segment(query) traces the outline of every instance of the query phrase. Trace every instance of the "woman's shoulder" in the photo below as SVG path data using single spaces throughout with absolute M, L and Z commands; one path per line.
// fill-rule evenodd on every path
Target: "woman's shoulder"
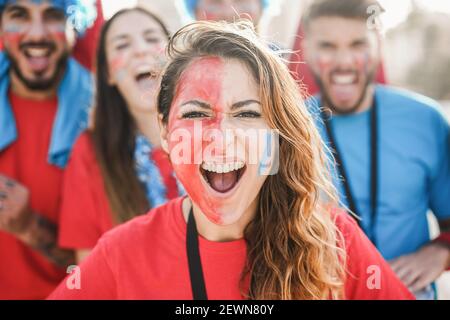
M 161 206 L 151 209 L 148 213 L 136 217 L 118 226 L 104 234 L 100 240 L 106 246 L 110 248 L 119 248 L 124 246 L 126 247 L 128 243 L 139 244 L 146 246 L 156 238 L 161 237 L 165 237 L 169 238 L 181 230 L 180 227 L 180 219 L 182 219 L 182 212 L 181 207 L 184 197 L 180 197 L 169 201 Z
M 95 155 L 93 142 L 92 138 L 91 133 L 90 131 L 85 131 L 80 134 L 80 135 L 76 141 L 72 150 L 71 157 L 71 159 L 81 160 L 88 161 L 95 161 Z
M 344 240 L 347 242 L 352 238 L 355 233 L 359 232 L 359 227 L 357 221 L 358 217 L 354 216 L 342 208 L 334 207 L 329 209 L 330 214 L 333 220 L 336 227 L 340 232 L 343 236 Z

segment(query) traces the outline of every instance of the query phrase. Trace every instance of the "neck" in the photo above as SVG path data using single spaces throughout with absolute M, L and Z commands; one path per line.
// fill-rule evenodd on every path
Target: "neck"
M 32 90 L 26 87 L 24 83 L 20 80 L 14 72 L 10 72 L 11 85 L 11 89 L 14 94 L 22 98 L 39 101 L 46 100 L 50 99 L 55 97 L 57 93 L 57 87 L 56 85 L 46 90 Z
M 204 238 L 210 241 L 219 242 L 226 242 L 238 240 L 244 238 L 244 231 L 253 218 L 256 212 L 256 199 L 237 222 L 226 226 L 218 225 L 210 221 L 195 204 L 192 203 L 190 199 L 186 197 L 183 203 L 183 214 L 186 222 L 187 221 L 192 205 L 193 207 L 193 212 L 196 223 L 198 233 Z
M 160 140 L 160 136 L 159 125 L 157 116 L 156 112 L 140 112 L 138 111 L 133 113 L 133 117 L 135 121 L 138 131 L 147 138 L 153 147 L 159 147 L 161 143 Z
M 373 99 L 375 92 L 375 86 L 371 83 L 367 88 L 365 94 L 363 98 L 356 108 L 350 113 L 340 112 L 339 110 L 332 108 L 333 112 L 335 115 L 339 115 L 354 114 L 361 113 L 371 108 L 373 103 Z

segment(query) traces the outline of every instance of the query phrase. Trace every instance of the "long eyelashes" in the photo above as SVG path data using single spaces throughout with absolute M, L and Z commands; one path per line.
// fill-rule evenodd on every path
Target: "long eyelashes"
M 182 118 L 185 119 L 192 119 L 208 117 L 208 114 L 207 114 L 203 112 L 194 111 L 190 111 L 182 114 Z

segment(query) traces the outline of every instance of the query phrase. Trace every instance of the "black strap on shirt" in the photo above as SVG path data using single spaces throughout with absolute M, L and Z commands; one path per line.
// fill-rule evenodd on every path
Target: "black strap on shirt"
M 378 188 L 378 159 L 378 104 L 375 96 L 374 96 L 372 108 L 370 114 L 370 186 L 369 184 L 370 191 L 371 218 L 370 225 L 370 239 L 376 247 L 376 240 L 375 229 L 377 214 Z M 360 218 L 361 214 L 358 210 L 355 199 L 350 186 L 348 173 L 337 145 L 333 131 L 332 125 L 329 120 L 329 117 L 322 111 L 322 119 L 325 125 L 330 145 L 336 162 L 340 177 L 342 177 L 343 186 L 350 210 Z M 361 226 L 360 219 L 356 219 L 357 223 Z
M 199 249 L 198 237 L 198 233 L 192 207 L 191 207 L 188 219 L 187 227 L 186 240 L 186 245 L 188 261 L 190 278 L 191 286 L 194 300 L 208 300 L 207 296 L 205 283 L 203 273 Z

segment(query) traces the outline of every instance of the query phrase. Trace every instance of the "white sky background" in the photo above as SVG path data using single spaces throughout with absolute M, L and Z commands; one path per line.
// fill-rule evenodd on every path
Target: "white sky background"
M 391 28 L 402 22 L 407 16 L 411 8 L 411 4 L 412 0 L 379 0 L 382 5 L 386 10 L 386 13 L 382 17 L 384 26 L 387 28 Z M 137 0 L 102 0 L 105 17 L 107 18 L 122 8 L 136 5 Z M 450 14 L 450 0 L 414 0 L 419 4 L 428 10 L 435 11 L 445 12 Z M 170 0 L 161 0 L 164 1 L 172 1 Z M 147 0 L 150 1 L 157 1 L 155 0 Z M 289 0 L 281 0 L 284 1 L 291 1 Z

